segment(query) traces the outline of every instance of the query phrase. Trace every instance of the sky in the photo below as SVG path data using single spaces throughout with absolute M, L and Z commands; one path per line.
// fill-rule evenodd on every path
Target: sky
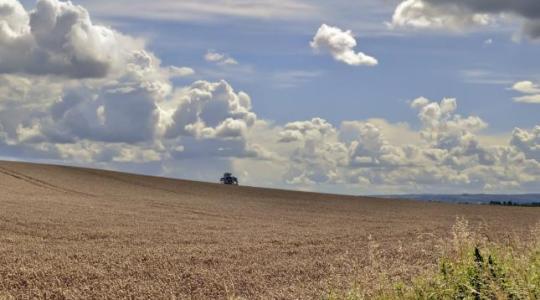
M 365 0 L 361 1 L 223 0 L 120 0 L 114 1 L 0 0 L 0 159 L 84 166 L 179 178 L 216 182 L 225 171 L 231 171 L 246 185 L 350 194 L 442 193 L 540 193 L 540 24 L 540 3 L 536 0 Z

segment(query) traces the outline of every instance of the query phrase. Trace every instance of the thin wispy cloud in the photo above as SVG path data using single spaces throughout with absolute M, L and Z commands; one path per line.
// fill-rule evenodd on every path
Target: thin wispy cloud
M 292 88 L 306 83 L 310 81 L 323 75 L 325 73 L 322 71 L 316 71 L 294 70 L 289 70 L 285 71 L 278 71 L 272 75 L 272 80 L 277 87 L 284 88 Z
M 498 72 L 493 70 L 485 69 L 468 69 L 466 70 L 461 70 L 460 75 L 464 82 L 471 84 L 494 85 L 502 85 L 507 86 L 515 82 L 515 78 L 520 76 L 516 74 L 510 74 L 503 72 Z
M 215 63 L 219 65 L 226 65 L 224 66 L 231 65 L 239 65 L 238 61 L 229 55 L 227 54 L 217 52 L 213 50 L 208 50 L 206 54 L 204 55 L 204 59 L 208 62 Z
M 150 2 L 138 0 L 118 0 L 114 1 L 96 0 L 91 1 L 82 1 L 94 12 L 101 16 L 118 17 L 127 17 L 151 20 L 182 21 L 202 21 L 219 22 L 219 18 L 271 19 L 276 19 L 280 20 L 289 19 L 301 19 L 310 18 L 315 15 L 319 15 L 319 8 L 307 1 L 296 1 L 286 0 L 274 1 L 258 0 L 254 1 L 232 0 L 208 0 L 204 1 L 186 0 L 181 1 L 171 0 L 159 0 Z M 125 9 L 129 6 L 129 12 Z

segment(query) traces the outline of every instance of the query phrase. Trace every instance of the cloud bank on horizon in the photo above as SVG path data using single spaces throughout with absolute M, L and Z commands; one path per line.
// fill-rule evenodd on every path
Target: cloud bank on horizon
M 409 100 L 409 109 L 417 114 L 418 125 L 373 118 L 346 120 L 333 123 L 318 116 L 279 124 L 255 111 L 251 94 L 238 90 L 227 80 L 189 79 L 200 72 L 195 68 L 163 64 L 159 56 L 151 51 L 145 40 L 99 24 L 83 6 L 57 0 L 38 0 L 33 9 L 27 9 L 17 0 L 0 0 L 0 157 L 16 159 L 62 162 L 163 175 L 212 180 L 226 169 L 238 172 L 247 184 L 363 193 L 430 192 L 472 191 L 479 192 L 537 191 L 540 181 L 540 124 L 533 128 L 516 128 L 496 140 L 487 134 L 490 125 L 478 115 L 460 115 L 456 98 L 446 98 L 438 102 L 422 97 Z M 532 1 L 470 1 L 409 0 L 399 3 L 392 20 L 395 28 L 402 26 L 463 29 L 472 26 L 486 26 L 502 15 L 514 15 L 524 22 L 523 32 L 532 39 L 540 36 L 535 30 L 538 4 Z M 357 50 L 357 39 L 351 31 L 322 24 L 305 48 L 332 55 L 336 63 L 354 66 L 377 66 L 378 59 Z M 513 101 L 532 105 L 540 103 L 540 85 L 528 80 L 516 82 L 511 90 L 520 94 Z M 242 67 L 243 60 L 209 49 L 212 45 L 205 45 L 200 55 L 209 65 Z M 284 1 L 282 5 L 289 7 L 302 4 Z

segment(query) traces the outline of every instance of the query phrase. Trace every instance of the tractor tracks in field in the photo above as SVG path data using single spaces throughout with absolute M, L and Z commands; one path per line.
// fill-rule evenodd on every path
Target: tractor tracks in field
M 103 178 L 107 178 L 125 184 L 152 190 L 173 194 L 179 195 L 182 194 L 186 194 L 186 192 L 182 191 L 180 191 L 164 188 L 152 186 L 151 184 L 146 184 L 135 180 L 131 180 L 123 178 L 121 178 L 112 174 L 106 174 L 102 172 L 90 170 L 84 170 L 84 172 L 90 174 Z
M 0 173 L 17 179 L 38 187 L 62 193 L 68 194 L 72 194 L 81 195 L 89 197 L 95 197 L 95 195 L 90 194 L 70 189 L 61 187 L 47 182 L 34 177 L 29 176 L 6 168 L 1 166 L 0 167 Z

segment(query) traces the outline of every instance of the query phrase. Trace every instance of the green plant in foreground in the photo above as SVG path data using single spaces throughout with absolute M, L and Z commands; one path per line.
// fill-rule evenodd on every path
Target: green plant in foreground
M 369 297 L 357 291 L 355 297 L 348 296 L 347 299 L 463 299 L 479 300 L 490 299 L 540 299 L 540 244 L 537 238 L 537 232 L 533 232 L 533 238 L 528 241 L 518 241 L 503 243 L 488 242 L 470 230 L 466 221 L 459 219 L 453 230 L 454 237 L 449 246 L 439 260 L 439 266 L 438 270 L 425 274 L 409 282 L 401 282 L 392 286 L 384 286 L 375 293 L 376 297 Z M 341 299 L 338 297 L 328 297 L 332 299 Z
M 538 242 L 507 244 L 488 243 L 479 239 L 473 234 L 467 234 L 468 238 L 454 241 L 457 246 L 453 253 L 448 253 L 440 260 L 438 273 L 418 279 L 410 288 L 400 295 L 396 295 L 395 291 L 391 291 L 387 296 L 400 296 L 400 298 L 417 299 L 473 299 L 477 300 L 486 299 L 538 299 L 540 295 L 540 263 L 540 250 Z M 454 236 L 464 236 L 458 234 Z

